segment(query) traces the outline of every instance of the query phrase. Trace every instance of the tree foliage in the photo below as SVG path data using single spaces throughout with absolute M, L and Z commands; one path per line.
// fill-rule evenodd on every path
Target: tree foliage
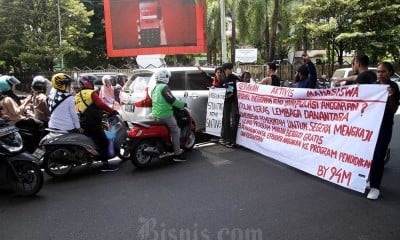
M 397 61 L 400 57 L 399 52 L 398 39 L 400 20 L 399 10 L 400 4 L 394 1 L 382 0 L 373 1 L 363 0 L 308 0 L 299 8 L 299 12 L 296 15 L 296 21 L 306 27 L 308 33 L 311 41 L 318 42 L 319 45 L 325 48 L 333 47 L 340 63 L 342 62 L 343 52 L 355 50 L 357 52 L 367 54 L 375 61 L 390 57 Z M 302 34 L 297 27 L 296 35 Z
M 46 1 L 36 0 L 0 0 L 0 29 L 2 33 L 0 37 L 0 57 L 4 62 L 3 71 L 7 71 L 22 72 L 23 70 L 38 71 L 52 71 L 57 62 L 60 62 L 61 55 L 67 57 L 68 55 L 79 54 L 84 56 L 89 53 L 82 47 L 82 40 L 86 38 L 91 38 L 93 34 L 86 29 L 90 24 L 89 16 L 93 15 L 93 11 L 87 11 L 84 5 L 76 0 L 65 0 L 59 1 L 60 15 L 58 13 L 58 4 L 57 0 L 50 0 Z M 61 20 L 59 25 L 59 15 Z

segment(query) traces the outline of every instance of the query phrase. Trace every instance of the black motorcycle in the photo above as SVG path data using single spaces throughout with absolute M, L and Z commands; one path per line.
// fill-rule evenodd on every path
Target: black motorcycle
M 18 127 L 7 125 L 4 120 L 0 118 L 0 185 L 8 187 L 11 187 L 16 194 L 22 196 L 30 196 L 39 192 L 43 185 L 44 180 L 42 171 L 41 170 L 36 163 L 38 159 L 24 150 L 22 138 L 18 131 Z

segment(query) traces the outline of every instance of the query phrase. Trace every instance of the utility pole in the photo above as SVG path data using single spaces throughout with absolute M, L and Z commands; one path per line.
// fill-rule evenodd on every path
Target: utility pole
M 227 58 L 226 39 L 226 35 L 225 16 L 225 7 L 224 0 L 220 0 L 220 9 L 221 27 L 221 49 L 222 57 L 221 55 L 222 63 L 226 63 L 227 62 Z
M 60 4 L 60 0 L 57 0 L 58 19 L 58 24 L 59 40 L 59 46 L 61 50 L 62 40 L 62 34 L 61 21 Z M 63 53 L 61 53 L 61 69 L 64 69 L 64 64 Z

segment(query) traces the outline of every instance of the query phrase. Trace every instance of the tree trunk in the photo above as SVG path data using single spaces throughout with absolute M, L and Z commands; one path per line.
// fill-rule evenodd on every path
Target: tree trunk
M 269 25 L 268 8 L 268 4 L 269 0 L 265 0 L 266 7 L 265 8 L 266 15 L 265 20 L 265 28 L 264 32 L 265 48 L 266 52 L 264 56 L 263 56 L 265 61 L 267 62 L 268 60 L 270 45 L 270 38 Z
M 279 11 L 279 0 L 275 0 L 274 3 L 274 7 L 272 19 L 271 40 L 270 42 L 269 57 L 269 61 L 271 62 L 275 59 L 276 51 L 276 43 L 278 27 Z

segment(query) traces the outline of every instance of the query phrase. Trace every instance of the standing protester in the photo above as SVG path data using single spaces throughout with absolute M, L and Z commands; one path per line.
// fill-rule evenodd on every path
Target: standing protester
M 267 77 L 264 78 L 258 83 L 263 84 L 275 86 L 281 86 L 281 81 L 279 77 L 278 77 L 276 73 L 277 67 L 275 63 L 269 62 L 267 65 Z
M 317 87 L 317 75 L 316 68 L 314 64 L 309 57 L 307 53 L 303 53 L 302 56 L 304 63 L 305 64 L 307 68 L 309 73 L 308 76 L 308 80 L 309 78 L 308 85 L 305 87 L 308 88 L 313 88 L 313 89 Z
M 226 147 L 232 148 L 236 142 L 236 136 L 238 127 L 239 119 L 239 115 L 237 94 L 236 83 L 240 81 L 238 77 L 232 73 L 233 67 L 233 63 L 224 63 L 222 67 L 224 71 L 225 76 L 220 83 L 220 87 L 226 88 L 226 95 L 224 103 L 223 116 L 223 125 L 222 123 L 223 131 L 223 138 L 225 141 Z
M 295 77 L 295 87 L 298 88 L 308 88 L 309 84 L 309 79 L 308 75 L 309 75 L 308 69 L 306 65 L 302 65 L 297 69 Z
M 252 83 L 252 84 L 255 83 L 253 79 L 252 78 L 251 73 L 248 71 L 244 71 L 241 76 L 240 79 L 241 82 Z
M 203 74 L 205 78 L 212 81 L 212 86 L 211 84 L 210 88 L 214 88 L 219 87 L 219 84 L 223 77 L 223 71 L 222 67 L 219 67 L 215 68 L 214 73 L 215 71 L 215 76 L 213 77 L 211 76 L 200 67 L 200 65 L 196 65 L 196 66 L 201 73 Z
M 175 117 L 173 113 L 173 108 L 184 109 L 185 103 L 175 98 L 172 93 L 168 85 L 171 74 L 167 69 L 162 68 L 158 70 L 155 74 L 156 81 L 156 85 L 151 95 L 152 103 L 152 116 L 156 119 L 162 122 L 167 125 L 170 131 L 174 152 L 174 161 L 185 161 L 186 159 L 184 155 L 183 156 L 184 151 L 180 147 L 180 133 L 181 131 L 178 125 Z
M 376 74 L 372 71 L 368 70 L 369 60 L 368 56 L 364 55 L 360 55 L 355 58 L 354 63 L 354 68 L 355 70 L 358 74 L 355 80 L 355 83 L 362 84 L 373 84 L 377 82 L 377 78 Z
M 119 114 L 104 103 L 98 95 L 96 91 L 94 91 L 94 83 L 97 77 L 93 75 L 81 75 L 79 78 L 80 90 L 75 96 L 76 106 L 79 112 L 80 116 L 80 124 L 84 130 L 84 134 L 90 137 L 94 141 L 98 148 L 102 163 L 101 171 L 106 172 L 115 171 L 119 169 L 117 165 L 112 164 L 108 162 L 109 157 L 108 154 L 108 148 L 109 142 L 104 131 L 102 122 L 103 118 L 103 110 L 110 114 Z
M 379 198 L 381 181 L 383 176 L 384 168 L 384 160 L 392 135 L 395 114 L 398 108 L 398 104 L 400 99 L 400 94 L 398 85 L 394 82 L 389 79 L 394 73 L 394 68 L 389 62 L 383 62 L 378 65 L 377 72 L 377 77 L 380 84 L 388 84 L 388 96 L 382 121 L 373 157 L 369 180 L 370 182 L 370 190 L 367 196 L 368 199 L 375 200 Z

